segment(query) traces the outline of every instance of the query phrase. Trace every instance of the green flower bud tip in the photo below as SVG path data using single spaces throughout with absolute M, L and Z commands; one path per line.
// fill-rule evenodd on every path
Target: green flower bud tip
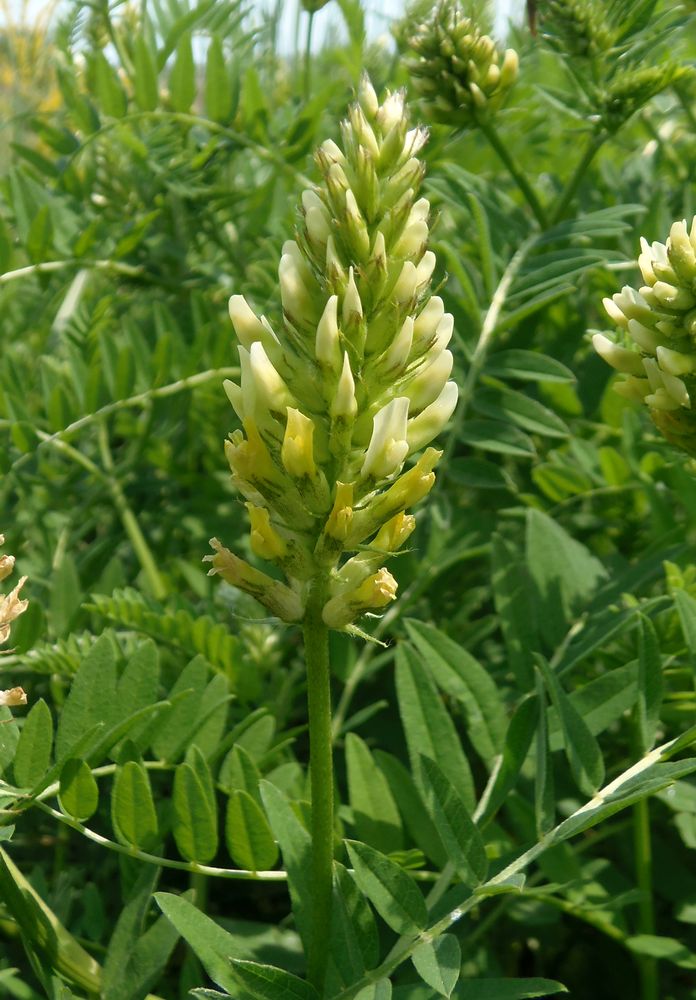
M 473 125 L 479 115 L 493 113 L 503 106 L 518 75 L 519 60 L 516 51 L 510 48 L 501 54 L 492 39 L 481 31 L 471 18 L 464 16 L 459 0 L 442 0 L 434 8 L 429 18 L 413 27 L 408 44 L 414 54 L 407 62 L 415 90 L 427 105 L 434 119 L 450 124 L 454 121 L 461 126 Z
M 691 403 L 696 396 L 696 216 L 688 230 L 684 220 L 673 223 L 666 243 L 641 241 L 641 252 L 638 258 L 638 266 L 645 284 L 637 290 L 628 286 L 604 301 L 605 310 L 622 332 L 629 346 L 622 346 L 600 332 L 593 336 L 593 346 L 603 359 L 626 378 L 614 387 L 618 393 L 631 400 L 645 403 L 655 424 L 667 440 L 696 456 L 696 415 Z
M 416 523 L 406 511 L 430 491 L 439 452 L 430 447 L 406 472 L 403 465 L 442 430 L 455 408 L 458 389 L 449 379 L 454 358 L 447 348 L 454 323 L 430 288 L 437 258 L 427 249 L 429 202 L 416 195 L 424 170 L 416 155 L 427 137 L 422 129 L 409 129 L 403 94 L 391 93 L 380 103 L 368 79 L 362 79 L 355 106 L 342 126 L 342 149 L 329 140 L 315 154 L 323 183 L 302 194 L 298 238 L 283 245 L 279 268 L 280 322 L 273 326 L 257 316 L 241 294 L 231 297 L 230 314 L 239 343 L 241 383 L 225 382 L 225 390 L 244 429 L 235 431 L 225 445 L 234 484 L 246 499 L 251 525 L 250 545 L 255 557 L 275 562 L 285 574 L 287 585 L 259 571 L 213 540 L 212 571 L 251 594 L 282 620 L 295 622 L 303 619 L 311 579 L 318 573 L 329 573 L 329 592 L 323 618 L 330 627 L 351 630 L 354 619 L 395 599 L 396 583 L 382 563 L 406 541 Z M 355 555 L 356 545 L 368 547 Z

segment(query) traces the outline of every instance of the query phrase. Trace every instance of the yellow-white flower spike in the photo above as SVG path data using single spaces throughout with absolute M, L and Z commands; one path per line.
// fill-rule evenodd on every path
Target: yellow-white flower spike
M 647 404 L 654 423 L 670 442 L 696 457 L 696 416 L 692 404 L 696 390 L 696 218 L 689 227 L 684 219 L 673 223 L 665 244 L 641 238 L 638 262 L 644 284 L 638 290 L 628 286 L 604 301 L 605 309 L 625 339 L 623 344 L 614 342 L 604 335 L 596 334 L 593 339 L 595 349 L 613 367 L 626 376 L 625 381 L 615 383 L 615 390 L 626 399 Z
M 279 267 L 279 301 L 272 326 L 256 316 L 241 296 L 234 296 L 229 308 L 238 335 L 241 379 L 224 387 L 243 425 L 225 445 L 235 486 L 248 502 L 252 552 L 259 558 L 274 561 L 285 575 L 287 586 L 238 559 L 216 542 L 213 569 L 257 598 L 286 621 L 301 621 L 317 573 L 323 576 L 327 592 L 325 622 L 335 628 L 349 628 L 362 613 L 383 607 L 395 596 L 395 583 L 382 562 L 404 542 L 416 524 L 408 509 L 428 494 L 435 480 L 434 467 L 441 453 L 431 448 L 404 470 L 406 457 L 428 443 L 447 421 L 456 400 L 456 385 L 449 381 L 453 359 L 448 347 L 454 323 L 431 288 L 438 262 L 428 247 L 430 204 L 417 193 L 425 171 L 418 155 L 428 135 L 423 128 L 410 128 L 403 93 L 387 94 L 381 104 L 366 77 L 359 86 L 358 101 L 340 127 L 342 147 L 326 140 L 315 154 L 322 182 L 302 193 L 297 238 L 283 243 Z M 666 394 L 680 394 L 677 374 L 673 383 L 663 380 L 660 387 Z M 495 69 L 480 78 L 492 87 Z

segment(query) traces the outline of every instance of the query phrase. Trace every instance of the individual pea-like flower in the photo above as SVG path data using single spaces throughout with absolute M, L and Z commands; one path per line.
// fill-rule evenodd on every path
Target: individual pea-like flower
M 515 49 L 508 49 L 502 54 L 492 38 L 482 32 L 472 19 L 465 16 L 458 0 L 439 0 L 429 18 L 415 25 L 409 40 L 409 46 L 414 54 L 407 62 L 415 91 L 426 101 L 435 120 L 464 126 L 472 124 L 483 115 L 494 113 L 503 105 L 517 77 L 519 60 Z
M 14 588 L 6 595 L 0 595 L 0 644 L 6 643 L 10 636 L 12 622 L 25 611 L 29 601 L 20 599 L 19 594 L 27 578 L 23 576 Z M 20 686 L 7 690 L 0 690 L 0 706 L 16 706 L 27 703 L 26 694 Z M 0 560 L 0 581 L 6 579 L 13 571 L 15 560 L 12 555 L 1 555 Z M 4 544 L 4 536 L 0 534 L 0 545 Z
M 406 542 L 416 523 L 406 511 L 431 490 L 440 453 L 432 447 L 409 463 L 445 426 L 457 402 L 457 385 L 450 380 L 453 358 L 448 348 L 454 321 L 430 287 L 436 257 L 427 248 L 429 203 L 416 195 L 425 170 L 417 155 L 428 137 L 422 128 L 410 129 L 402 93 L 389 93 L 381 103 L 366 77 L 341 129 L 341 146 L 328 139 L 315 153 L 323 183 L 303 193 L 296 237 L 283 245 L 278 272 L 282 322 L 276 325 L 256 315 L 242 295 L 233 295 L 229 311 L 239 343 L 241 382 L 225 384 L 227 395 L 242 425 L 225 443 L 234 484 L 245 499 L 251 522 L 250 547 L 257 557 L 274 562 L 286 577 L 283 583 L 249 564 L 213 540 L 212 572 L 251 594 L 287 623 L 303 621 L 311 587 L 320 576 L 325 582 L 324 623 L 332 628 L 354 630 L 353 622 L 366 611 L 382 609 L 396 597 L 396 582 L 383 563 Z
M 644 283 L 638 290 L 628 286 L 604 301 L 605 308 L 611 318 L 625 334 L 624 338 L 630 346 L 624 346 L 597 332 L 592 338 L 595 349 L 613 368 L 627 376 L 615 385 L 615 390 L 626 398 L 645 403 L 655 424 L 667 440 L 696 457 L 696 412 L 693 407 L 696 396 L 696 216 L 688 230 L 686 221 L 677 221 L 672 225 L 666 244 L 655 242 L 650 244 L 642 237 L 638 263 Z

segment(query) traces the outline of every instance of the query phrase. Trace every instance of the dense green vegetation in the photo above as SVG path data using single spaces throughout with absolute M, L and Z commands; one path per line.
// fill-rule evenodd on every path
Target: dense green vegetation
M 14 557 L 28 607 L 14 622 L 2 657 L 3 689 L 24 688 L 28 705 L 0 702 L 0 996 L 122 999 L 204 997 L 397 1000 L 575 997 L 687 1000 L 696 996 L 696 784 L 696 678 L 696 465 L 657 431 L 648 409 L 614 392 L 614 373 L 592 349 L 589 332 L 615 330 L 601 299 L 642 282 L 636 263 L 641 235 L 664 244 L 674 222 L 696 214 L 696 14 L 657 0 L 539 0 L 507 41 L 520 60 L 475 39 L 490 28 L 490 11 L 466 4 L 472 24 L 445 4 L 423 28 L 426 4 L 392 25 L 390 46 L 366 40 L 361 0 L 329 2 L 338 31 L 318 40 L 312 13 L 302 12 L 294 51 L 279 37 L 278 14 L 264 18 L 239 0 L 185 0 L 111 5 L 75 0 L 35 47 L 30 27 L 6 29 L 0 40 L 0 99 L 0 528 Z M 455 319 L 451 348 L 460 403 L 436 443 L 443 451 L 430 495 L 416 510 L 416 530 L 389 568 L 400 585 L 397 600 L 355 623 L 378 643 L 335 630 L 330 637 L 335 785 L 333 906 L 324 942 L 327 978 L 307 968 L 313 895 L 307 687 L 302 629 L 272 617 L 253 598 L 205 572 L 211 536 L 273 575 L 250 545 L 248 512 L 229 475 L 222 442 L 240 425 L 222 386 L 241 372 L 227 299 L 240 294 L 278 330 L 283 323 L 277 271 L 282 244 L 305 230 L 300 195 L 323 178 L 312 154 L 327 138 L 335 141 L 366 72 L 380 97 L 404 87 L 413 124 L 430 128 L 421 194 L 430 201 L 430 246 L 437 256 L 432 289 Z

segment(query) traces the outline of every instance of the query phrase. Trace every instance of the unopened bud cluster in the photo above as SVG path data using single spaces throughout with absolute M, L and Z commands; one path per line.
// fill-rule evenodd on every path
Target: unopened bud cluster
M 610 24 L 607 14 L 607 4 L 602 0 L 548 0 L 539 7 L 540 24 L 547 40 L 566 53 L 575 57 L 593 58 L 600 55 L 612 47 L 615 37 L 618 33 Z
M 696 216 L 689 230 L 685 221 L 674 222 L 666 243 L 641 241 L 641 252 L 638 263 L 644 283 L 638 290 L 628 286 L 603 302 L 607 311 L 631 343 L 630 347 L 622 346 L 599 333 L 593 336 L 594 349 L 612 366 L 627 377 L 614 387 L 624 397 L 647 404 L 654 422 L 667 439 L 692 455 L 696 455 L 696 413 L 692 407 L 696 394 Z
M 409 129 L 402 93 L 389 94 L 381 105 L 366 78 L 342 128 L 342 144 L 326 141 L 315 154 L 323 184 L 302 194 L 300 223 L 295 238 L 284 244 L 278 270 L 283 319 L 276 328 L 255 313 L 240 294 L 230 299 L 230 314 L 239 342 L 241 384 L 226 382 L 226 391 L 242 425 L 225 444 L 234 484 L 246 500 L 251 526 L 250 543 L 253 553 L 280 566 L 287 582 L 272 579 L 213 540 L 212 571 L 251 594 L 284 621 L 302 621 L 311 583 L 320 574 L 329 579 L 323 621 L 332 628 L 345 629 L 366 611 L 383 608 L 395 597 L 396 581 L 382 564 L 406 542 L 416 523 L 407 510 L 431 490 L 439 452 L 430 447 L 404 472 L 405 462 L 440 433 L 456 405 L 457 385 L 449 380 L 453 359 L 448 347 L 454 325 L 440 298 L 430 294 L 435 255 L 427 249 L 429 202 L 416 196 L 425 169 L 417 156 L 427 137 L 422 128 Z
M 27 578 L 23 576 L 14 588 L 6 595 L 0 594 L 0 644 L 6 643 L 10 636 L 12 622 L 27 609 L 28 601 L 19 599 L 20 592 Z M 17 687 L 7 690 L 0 690 L 0 706 L 14 706 L 25 704 L 27 700 L 26 695 L 22 688 Z M 13 571 L 15 560 L 12 555 L 0 555 L 0 581 L 6 579 Z M 4 544 L 4 536 L 0 534 L 0 545 Z
M 495 112 L 502 106 L 518 75 L 518 56 L 514 49 L 508 49 L 501 55 L 493 39 L 483 33 L 470 18 L 465 17 L 457 0 L 443 0 L 435 8 L 429 20 L 417 25 L 408 42 L 415 55 L 407 62 L 415 90 L 428 102 L 435 120 L 464 125 L 474 123 L 481 115 Z

